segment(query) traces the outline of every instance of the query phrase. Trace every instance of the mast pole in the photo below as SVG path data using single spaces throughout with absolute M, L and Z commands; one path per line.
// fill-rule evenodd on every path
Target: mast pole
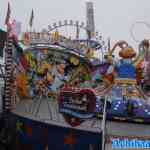
M 105 97 L 104 106 L 103 115 L 101 127 L 102 129 L 102 150 L 105 150 L 106 136 L 106 123 L 107 109 L 107 101 L 108 97 L 106 95 Z

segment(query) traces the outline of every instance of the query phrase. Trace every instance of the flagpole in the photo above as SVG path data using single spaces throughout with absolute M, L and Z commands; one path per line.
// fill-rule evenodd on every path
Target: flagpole
M 108 97 L 106 95 L 105 97 L 104 104 L 103 115 L 101 127 L 102 129 L 102 150 L 105 150 L 106 138 L 106 126 L 107 112 L 107 101 Z
M 111 49 L 111 45 L 110 47 L 111 43 L 110 45 L 111 41 L 110 36 L 108 39 L 108 50 L 110 53 Z
M 32 26 L 29 27 L 29 32 L 32 32 Z
M 79 29 L 79 25 L 77 23 L 76 28 L 76 38 L 78 41 L 79 37 L 79 31 L 80 33 Z

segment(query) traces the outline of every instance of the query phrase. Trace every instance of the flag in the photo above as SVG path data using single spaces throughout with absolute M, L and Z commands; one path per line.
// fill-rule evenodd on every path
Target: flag
M 25 46 L 28 46 L 30 43 L 30 36 L 28 32 L 25 32 L 22 37 L 22 41 Z
M 22 72 L 23 72 L 28 69 L 29 65 L 27 60 L 24 54 L 23 50 L 16 40 L 13 41 L 14 46 L 16 49 L 17 54 L 17 58 L 19 62 L 17 63 L 19 63 L 18 66 L 19 70 Z
M 33 25 L 34 13 L 33 8 L 32 10 L 30 18 L 29 25 L 31 28 Z
M 8 27 L 9 24 L 11 11 L 10 9 L 10 5 L 8 1 L 7 15 L 6 14 L 5 25 L 7 25 Z
M 17 41 L 18 39 L 18 37 L 21 31 L 21 22 L 19 22 L 15 20 L 14 19 L 10 25 L 10 32 L 11 36 L 13 36 Z

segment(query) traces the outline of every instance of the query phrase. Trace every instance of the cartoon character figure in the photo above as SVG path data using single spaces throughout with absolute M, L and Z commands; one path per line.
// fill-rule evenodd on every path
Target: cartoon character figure
M 136 77 L 136 69 L 132 62 L 132 57 L 133 59 L 136 55 L 136 52 L 134 51 L 132 47 L 127 46 L 122 49 L 121 50 L 119 53 L 119 55 L 122 59 L 120 60 L 116 66 L 117 77 L 120 78 L 135 79 Z
M 136 55 L 136 54 L 132 47 L 129 46 L 127 42 L 123 41 L 119 41 L 119 43 L 118 41 L 110 51 L 109 49 L 109 52 L 110 56 L 114 56 L 112 55 L 115 49 L 119 46 L 122 49 L 119 52 L 119 56 L 122 58 L 115 64 L 114 65 L 114 61 L 112 57 L 109 58 L 111 58 L 110 61 L 111 66 L 110 64 L 111 67 L 113 63 L 113 66 L 115 66 L 115 75 L 117 75 L 117 78 L 132 78 L 134 79 L 136 74 L 135 72 L 135 68 L 133 64 L 132 63 L 132 57 L 133 59 Z M 109 66 L 108 71 L 109 73 L 112 67 L 110 68 Z

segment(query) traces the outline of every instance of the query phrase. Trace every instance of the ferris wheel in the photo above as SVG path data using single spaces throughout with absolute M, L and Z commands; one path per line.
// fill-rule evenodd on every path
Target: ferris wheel
M 107 49 L 106 46 L 105 41 L 103 39 L 102 35 L 99 34 L 99 32 L 94 32 L 93 34 L 87 26 L 86 26 L 84 22 L 69 20 L 66 20 L 62 21 L 54 22 L 52 25 L 48 25 L 48 32 L 50 33 L 57 32 L 55 31 L 59 32 L 59 34 L 64 36 L 76 42 L 78 42 L 87 46 L 96 50 L 102 50 Z

